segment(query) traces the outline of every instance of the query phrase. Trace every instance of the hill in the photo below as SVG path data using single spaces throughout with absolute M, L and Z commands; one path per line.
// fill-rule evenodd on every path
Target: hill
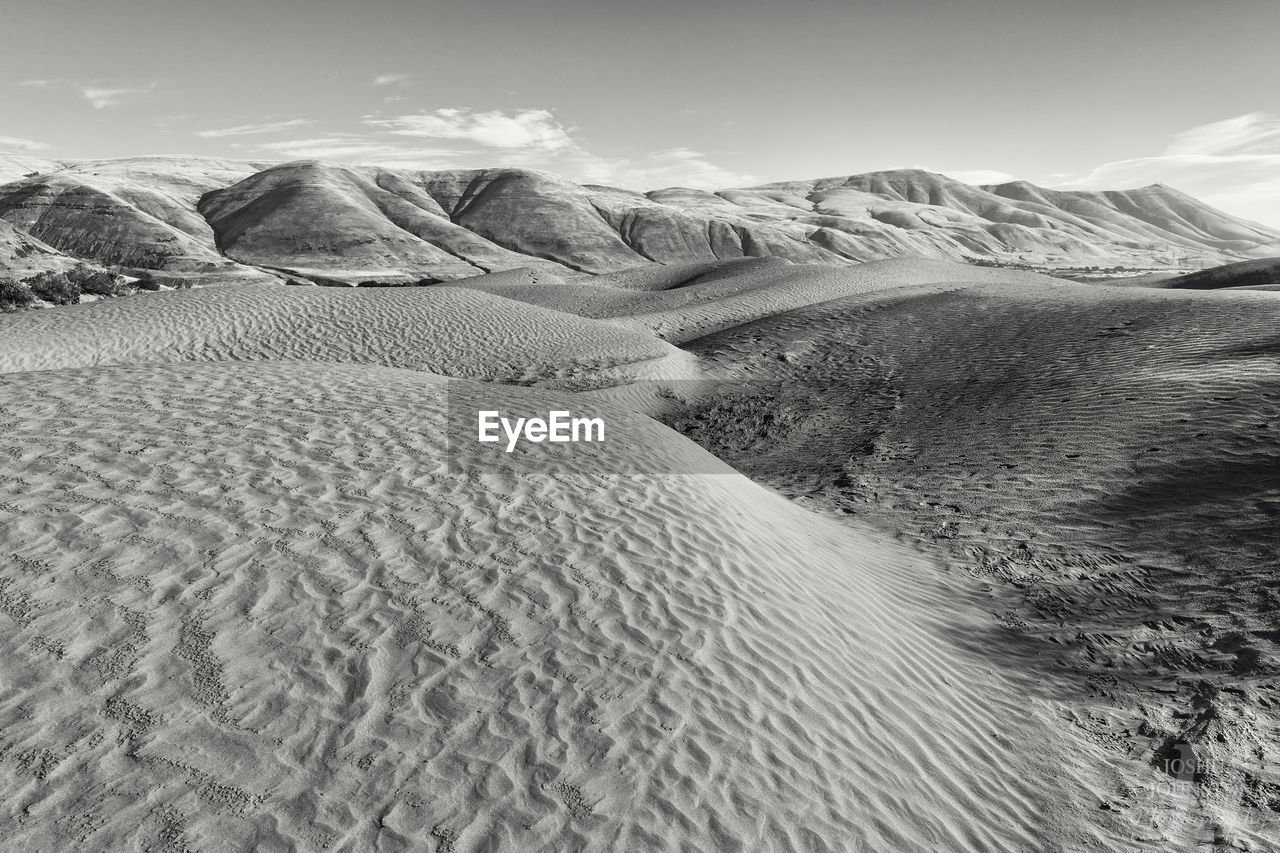
M 0 268 L 4 276 L 24 280 L 44 272 L 65 272 L 80 263 L 77 259 L 68 256 L 23 231 L 15 228 L 4 220 L 0 220 Z
M 1117 281 L 1113 284 L 1171 289 L 1208 290 L 1235 288 L 1261 290 L 1280 290 L 1280 258 L 1270 257 L 1224 265 L 1181 275 L 1160 275 L 1144 276 L 1131 281 Z
M 209 283 L 264 283 L 277 280 L 276 276 L 228 260 L 218 251 L 211 228 L 195 211 L 189 182 L 194 171 L 182 169 L 183 191 L 173 192 L 172 182 L 150 172 L 107 174 L 68 168 L 0 185 L 0 217 L 13 227 L 66 255 L 105 266 L 125 274 L 169 285 L 185 285 Z
M 44 172 L 57 171 L 64 168 L 64 164 L 20 154 L 0 152 L 0 185 Z
M 400 174 L 374 169 L 353 169 L 315 161 L 306 161 L 269 168 L 227 188 L 207 194 L 197 208 L 215 232 L 219 248 L 230 257 L 243 262 L 278 269 L 324 283 L 356 284 L 366 280 L 406 284 L 447 280 L 518 267 L 566 270 L 485 240 L 469 228 L 456 200 L 451 206 L 460 224 L 455 224 L 429 192 L 431 187 Z M 556 223 L 580 243 L 590 238 L 576 221 Z
M 566 278 L 613 273 L 651 263 L 678 264 L 742 258 L 774 258 L 800 264 L 840 266 L 907 255 L 1040 270 L 1185 270 L 1280 254 L 1280 232 L 1223 213 L 1162 185 L 1117 192 L 1057 192 L 1021 182 L 978 187 L 919 170 L 890 171 L 709 192 L 675 187 L 643 193 L 571 182 L 547 173 L 511 168 L 429 172 L 306 161 L 278 164 L 187 158 L 131 158 L 122 160 L 17 166 L 0 186 L 0 218 L 66 254 L 180 284 L 303 278 L 322 284 L 402 284 L 443 281 L 525 266 Z

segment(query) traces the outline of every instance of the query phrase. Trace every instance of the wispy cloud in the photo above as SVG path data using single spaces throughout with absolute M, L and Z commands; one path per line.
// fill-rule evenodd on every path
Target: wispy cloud
M 411 75 L 404 73 L 385 73 L 377 76 L 372 80 L 372 85 L 377 86 L 402 86 L 407 84 L 411 80 Z
M 157 84 L 153 82 L 144 86 L 134 87 L 119 87 L 89 86 L 82 89 L 82 94 L 92 105 L 96 110 L 133 103 L 143 100 L 157 88 Z
M 430 112 L 383 119 L 369 117 L 367 124 L 398 135 L 426 138 L 467 141 L 491 148 L 529 150 L 547 153 L 566 150 L 574 146 L 571 131 L 560 123 L 549 111 L 540 109 L 523 109 L 509 114 L 501 111 L 480 112 L 454 108 L 445 108 Z
M 205 138 L 220 138 L 271 133 L 296 128 L 307 127 L 316 124 L 314 120 L 300 119 L 289 120 L 257 124 L 241 125 L 227 128 L 213 129 L 198 131 L 196 135 Z
M 344 163 L 377 165 L 426 170 L 432 169 L 498 166 L 520 167 L 555 172 L 576 181 L 645 189 L 679 185 L 694 188 L 719 188 L 757 183 L 756 177 L 724 168 L 699 151 L 682 147 L 623 157 L 602 155 L 592 150 L 573 127 L 560 122 L 549 110 L 533 109 L 479 111 L 465 108 L 443 108 L 428 112 L 387 117 L 367 115 L 363 121 L 366 132 L 333 134 L 307 138 L 235 145 L 277 158 L 331 160 Z
M 23 138 L 7 136 L 0 136 L 0 149 L 7 149 L 13 151 L 17 151 L 28 152 L 41 150 L 48 147 L 45 143 Z
M 579 151 L 567 159 L 567 176 L 584 183 L 602 184 L 638 190 L 647 190 L 677 186 L 695 189 L 720 189 L 757 184 L 759 179 L 755 176 L 730 170 L 711 162 L 704 153 L 688 148 L 673 148 L 652 152 L 637 158 L 610 158 Z
M 50 88 L 56 85 L 56 81 L 44 79 L 27 79 L 14 84 L 18 87 L 23 88 Z
M 1256 112 L 1224 120 L 1204 124 L 1176 134 L 1163 153 L 1168 156 L 1203 155 L 1220 156 L 1280 153 L 1280 116 Z
M 1162 153 L 1105 163 L 1086 174 L 1062 181 L 1057 186 L 1067 189 L 1120 189 L 1159 183 L 1171 185 L 1227 212 L 1280 228 L 1280 116 L 1262 113 L 1250 114 L 1197 126 L 1176 134 Z

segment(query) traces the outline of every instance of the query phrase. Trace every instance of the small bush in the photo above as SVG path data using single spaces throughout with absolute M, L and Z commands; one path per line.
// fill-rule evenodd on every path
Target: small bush
M 45 272 L 27 280 L 26 284 L 34 295 L 38 298 L 51 303 L 60 305 L 75 304 L 79 302 L 80 292 L 79 286 L 63 273 L 57 273 Z
M 9 312 L 29 305 L 35 300 L 35 296 L 27 285 L 14 279 L 0 277 L 0 311 Z
M 67 274 L 69 279 L 78 286 L 81 293 L 107 297 L 117 297 L 129 293 L 129 288 L 114 274 L 104 270 L 94 270 L 89 267 L 81 266 L 73 269 Z

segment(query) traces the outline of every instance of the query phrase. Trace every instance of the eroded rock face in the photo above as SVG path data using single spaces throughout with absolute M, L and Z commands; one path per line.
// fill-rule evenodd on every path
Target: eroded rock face
M 152 188 L 113 181 L 66 170 L 47 175 L 39 175 L 0 186 L 0 218 L 67 256 L 89 261 L 130 274 L 139 273 L 167 284 L 187 284 L 274 281 L 275 277 L 253 268 L 234 263 L 219 253 L 208 225 L 180 200 Z
M 452 220 L 492 242 L 522 254 L 552 260 L 572 270 L 590 273 L 607 272 L 640 265 L 649 259 L 631 249 L 592 205 L 590 192 L 583 187 L 548 174 L 520 169 L 484 169 L 420 174 L 429 193 L 448 211 Z
M 220 248 L 229 256 L 249 263 L 330 274 L 340 278 L 345 273 L 391 274 L 407 281 L 423 278 L 454 278 L 477 273 L 481 270 L 396 226 L 385 211 L 390 199 L 408 207 L 412 204 L 384 191 L 361 175 L 343 167 L 308 161 L 267 169 L 227 189 L 207 195 L 198 208 L 214 228 Z
M 23 280 L 44 272 L 62 272 L 75 266 L 78 262 L 0 218 L 0 268 L 2 276 Z
M 281 164 L 190 158 L 151 157 L 61 164 L 0 159 L 0 217 L 65 254 L 125 270 L 149 270 L 182 283 L 267 280 L 288 276 L 323 284 L 406 284 L 449 280 L 522 267 L 564 277 L 610 273 L 652 263 L 689 263 L 754 256 L 837 266 L 909 255 L 1050 270 L 1085 267 L 1179 271 L 1280 254 L 1280 232 L 1231 216 L 1160 184 L 1127 191 L 1071 192 L 1044 189 L 1021 181 L 977 187 L 921 170 L 897 170 L 709 192 L 675 187 L 643 193 L 571 182 L 546 173 L 512 167 L 428 172 L 305 161 Z

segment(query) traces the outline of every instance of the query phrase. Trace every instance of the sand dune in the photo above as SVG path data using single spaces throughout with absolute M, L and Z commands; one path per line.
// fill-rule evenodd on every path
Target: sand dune
M 1036 273 L 979 267 L 920 258 L 901 258 L 842 268 L 814 265 L 790 265 L 775 259 L 756 259 L 650 267 L 594 278 L 588 285 L 498 280 L 487 276 L 459 281 L 458 285 L 586 317 L 629 319 L 668 341 L 679 343 L 793 309 L 851 295 L 932 282 L 959 281 L 1047 284 L 1056 280 Z
M 736 475 L 656 478 L 642 473 L 658 459 L 700 464 L 700 450 L 645 418 L 616 413 L 617 442 L 606 452 L 577 454 L 561 465 L 505 470 L 474 458 L 448 476 L 440 437 L 444 383 L 422 373 L 366 366 L 226 363 L 106 368 L 3 375 L 5 473 L 0 482 L 3 545 L 6 696 L 1 700 L 5 838 L 27 851 L 175 847 L 247 850 L 847 850 L 852 849 L 1049 850 L 1112 842 L 1090 793 L 1103 751 L 1055 725 L 1049 704 L 1028 699 L 978 657 L 955 651 L 945 633 L 979 626 L 906 550 L 812 516 Z M 465 385 L 460 392 L 493 401 L 496 389 Z M 1087 808 L 1094 827 L 1065 819 Z M 573 402 L 522 394 L 539 406 Z
M 448 850 L 1057 851 L 1272 849 L 1279 839 L 1280 627 L 1275 624 L 1280 398 L 1274 294 L 1082 285 L 1025 272 L 910 258 L 840 268 L 740 258 L 653 266 L 571 281 L 549 268 L 510 270 L 425 288 L 228 287 L 161 293 L 0 317 L 0 613 L 6 693 L 0 697 L 0 827 L 14 849 Z M 486 407 L 603 411 L 612 431 L 607 444 L 467 451 L 444 424 Z M 490 190 L 457 181 L 435 203 L 454 212 Z M 393 185 L 429 216 L 426 188 Z M 1194 772 L 1170 776 L 1170 755 L 1194 761 Z M 351 173 L 366 202 L 370 175 Z
M 1151 838 L 1152 790 L 1177 789 L 1192 800 L 1156 809 L 1157 824 L 1172 833 L 1165 849 L 1186 849 L 1207 836 L 1270 844 L 1280 835 L 1272 804 L 1280 802 L 1276 673 L 1280 671 L 1274 588 L 1275 516 L 1280 509 L 1280 450 L 1273 433 L 1280 423 L 1280 376 L 1274 359 L 1280 304 L 1272 294 L 1241 292 L 1214 293 L 1025 283 L 925 285 L 822 303 L 712 335 L 687 345 L 713 373 L 761 382 L 760 386 L 727 384 L 669 420 L 745 473 L 808 501 L 894 530 L 989 586 L 993 656 L 1015 671 L 1039 671 L 1069 703 L 1073 725 L 1134 763 L 1112 802 Z M 1199 763 L 1196 786 L 1161 785 L 1160 761 L 1184 745 Z
M 454 376 L 523 383 L 550 379 L 592 381 L 689 376 L 696 359 L 647 333 L 619 323 L 589 320 L 465 289 L 447 287 L 355 289 L 277 286 L 216 288 L 148 294 L 56 310 L 28 312 L 0 318 L 0 372 L 103 365 L 181 361 L 266 360 L 353 362 L 409 368 Z

